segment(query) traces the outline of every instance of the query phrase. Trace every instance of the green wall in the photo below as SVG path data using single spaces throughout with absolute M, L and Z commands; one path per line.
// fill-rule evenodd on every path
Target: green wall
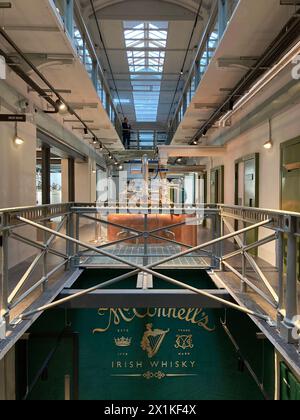
M 224 318 L 224 310 L 169 309 L 104 310 L 55 310 L 45 313 L 33 327 L 31 332 L 60 333 L 69 324 L 68 330 L 79 332 L 79 395 L 81 400 L 114 400 L 118 399 L 155 400 L 258 400 L 263 399 L 262 393 L 246 369 L 242 372 L 238 368 L 238 355 L 220 323 L 220 317 Z M 228 327 L 241 347 L 242 354 L 249 360 L 270 398 L 274 396 L 274 352 L 272 346 L 266 341 L 258 341 L 256 337 L 257 330 L 249 318 L 239 313 L 227 311 Z M 72 348 L 70 340 L 63 339 L 57 349 L 43 378 L 39 380 L 29 396 L 32 400 L 48 399 L 55 400 L 64 398 L 64 374 L 72 374 Z M 29 369 L 31 381 L 49 351 L 55 344 L 55 338 L 46 339 L 31 338 L 29 342 Z M 207 277 L 198 271 L 183 272 L 175 271 L 171 273 L 177 279 L 188 278 L 190 282 L 204 288 L 212 286 Z M 75 287 L 85 287 L 99 280 L 99 273 L 93 272 L 92 276 L 84 276 Z M 122 343 L 122 337 L 131 339 L 130 346 L 121 348 L 116 345 Z M 151 335 L 158 335 L 149 339 L 152 346 L 150 350 L 146 346 L 147 342 L 147 324 Z M 104 281 L 117 273 L 101 272 L 101 277 Z M 157 352 L 154 356 L 146 350 Z M 143 349 L 140 344 L 145 337 Z

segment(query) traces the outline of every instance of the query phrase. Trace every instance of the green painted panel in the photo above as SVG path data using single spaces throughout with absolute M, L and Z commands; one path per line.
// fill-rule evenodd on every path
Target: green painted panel
M 288 142 L 282 145 L 282 169 L 281 171 L 282 175 L 281 198 L 282 199 L 281 208 L 284 210 L 296 212 L 300 213 L 300 169 L 297 169 L 297 164 L 300 164 L 300 141 L 294 140 L 295 141 Z M 298 239 L 298 255 L 297 259 L 298 263 L 298 278 L 300 281 L 300 239 Z M 285 262 L 286 264 L 287 253 L 286 251 L 285 256 Z
M 248 371 L 238 371 L 238 355 L 224 331 L 219 319 L 224 316 L 224 311 L 200 309 L 160 309 L 150 308 L 136 310 L 130 309 L 70 310 L 67 314 L 67 319 L 71 329 L 79 333 L 80 341 L 80 388 L 79 392 L 81 400 L 161 400 L 259 400 L 264 398 Z M 263 383 L 263 377 L 268 378 L 267 388 L 272 398 L 273 372 L 267 371 L 269 357 L 273 362 L 269 364 L 274 367 L 274 353 L 268 355 L 257 340 L 254 324 L 244 315 L 229 312 L 230 327 L 241 344 Z M 57 352 L 53 361 L 49 367 L 47 384 L 39 384 L 31 395 L 31 399 L 61 399 L 61 379 L 70 363 L 70 349 L 64 345 L 61 351 Z M 32 331 L 61 331 L 64 327 L 64 310 L 54 310 L 44 314 L 33 327 Z M 199 277 L 203 277 L 202 282 L 203 287 L 212 287 L 210 280 L 200 272 L 186 271 L 183 279 L 195 284 L 199 284 Z M 30 370 L 37 366 L 41 356 L 37 345 L 30 353 Z M 93 273 L 92 278 L 84 276 L 76 286 L 88 286 L 96 281 L 97 274 Z M 104 280 L 113 277 L 116 272 L 100 272 Z M 182 272 L 175 271 L 168 273 L 177 278 L 182 278 Z M 48 343 L 41 343 L 41 352 L 46 347 Z
M 300 383 L 284 363 L 281 363 L 280 367 L 281 377 L 281 400 L 286 401 L 300 401 Z

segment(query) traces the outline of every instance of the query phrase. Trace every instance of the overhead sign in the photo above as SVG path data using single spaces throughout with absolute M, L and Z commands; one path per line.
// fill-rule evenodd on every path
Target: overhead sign
M 26 122 L 26 115 L 24 114 L 0 114 L 0 122 Z
M 0 55 L 0 80 L 5 80 L 6 78 L 6 61 L 4 57 Z

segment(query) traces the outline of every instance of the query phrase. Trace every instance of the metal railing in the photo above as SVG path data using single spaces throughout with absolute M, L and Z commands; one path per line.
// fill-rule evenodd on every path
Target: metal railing
M 62 21 L 65 31 L 70 37 L 72 44 L 85 68 L 94 85 L 96 91 L 109 118 L 113 124 L 120 138 L 122 137 L 122 123 L 119 116 L 119 112 L 114 102 L 114 98 L 105 76 L 96 51 L 93 43 L 77 3 L 75 2 L 72 10 L 68 10 L 66 0 L 49 0 L 54 6 Z
M 209 19 L 196 53 L 195 58 L 192 64 L 180 98 L 175 113 L 171 115 L 172 118 L 168 135 L 168 141 L 170 144 L 183 118 L 209 65 L 219 45 L 228 22 L 233 15 L 238 4 L 238 0 L 229 0 L 225 3 L 227 4 L 226 17 L 219 12 L 219 8 L 220 2 L 216 1 L 213 6 Z M 221 26 L 219 19 L 225 19 Z
M 1 253 L 0 302 L 2 339 L 5 339 L 6 326 L 19 322 L 47 309 L 59 306 L 71 300 L 118 283 L 141 273 L 145 273 L 168 283 L 216 301 L 222 305 L 271 323 L 271 317 L 269 313 L 252 310 L 245 306 L 236 304 L 212 295 L 205 291 L 162 274 L 157 269 L 163 265 L 183 257 L 201 255 L 206 261 L 205 269 L 223 272 L 229 270 L 239 279 L 243 295 L 248 296 L 248 288 L 256 294 L 277 313 L 277 326 L 282 337 L 289 343 L 294 343 L 293 333 L 298 309 L 297 241 L 300 236 L 300 214 L 269 210 L 220 205 L 169 207 L 156 207 L 146 206 L 129 208 L 120 204 L 98 206 L 92 203 L 70 203 L 56 205 L 0 210 L 0 232 L 2 239 Z M 67 270 L 85 266 L 80 264 L 80 258 L 88 252 L 91 258 L 104 257 L 131 269 L 128 273 L 68 297 L 26 312 L 26 309 L 15 317 L 13 310 L 21 303 L 26 306 L 26 299 L 39 288 L 43 294 L 47 289 L 49 280 L 63 268 Z M 38 254 L 11 291 L 10 262 L 11 241 L 16 241 L 36 249 Z M 195 227 L 205 219 L 211 220 L 212 240 L 194 245 L 182 243 L 169 233 L 175 229 L 187 225 L 192 215 Z M 101 245 L 82 239 L 82 221 L 89 221 L 97 227 L 101 225 L 110 226 L 128 234 L 111 242 L 103 237 Z M 272 242 L 276 243 L 277 262 L 276 273 L 276 282 L 270 281 L 259 265 L 258 260 L 249 252 Z M 142 263 L 112 251 L 112 247 L 129 241 L 140 241 L 143 248 Z M 112 221 L 107 215 L 128 214 L 143 215 L 143 228 L 139 229 Z M 169 226 L 150 229 L 149 215 L 183 215 L 183 220 Z M 174 253 L 168 256 L 158 255 L 155 261 L 150 262 L 150 239 L 174 246 Z M 249 244 L 246 235 L 261 228 L 267 229 L 270 233 Z M 26 226 L 44 234 L 40 240 L 36 240 L 26 234 L 19 232 Z M 42 266 L 43 276 L 32 284 L 27 282 L 38 265 Z M 237 245 L 231 253 L 224 253 L 224 241 L 235 240 Z M 51 245 L 57 237 L 65 242 L 64 250 L 56 249 Z M 54 267 L 48 267 L 49 254 L 62 260 Z M 241 270 L 228 261 L 240 255 L 242 260 Z M 287 241 L 287 275 L 284 272 L 285 237 Z M 54 220 L 58 223 L 56 229 L 49 223 Z M 233 227 L 235 223 L 241 224 L 240 228 Z M 250 277 L 247 263 L 252 270 Z M 253 272 L 257 281 L 253 280 Z
M 133 129 L 130 133 L 131 134 L 130 145 L 130 150 L 155 150 L 157 147 L 165 144 L 167 140 L 167 133 L 163 131 L 157 130 L 137 130 Z

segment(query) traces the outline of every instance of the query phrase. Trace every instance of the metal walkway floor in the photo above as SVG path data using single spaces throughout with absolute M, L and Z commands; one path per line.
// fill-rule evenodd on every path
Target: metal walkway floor
M 196 253 L 193 253 L 187 256 L 178 258 L 160 266 L 157 268 L 172 269 L 206 269 L 210 268 L 211 263 L 210 259 Z M 144 249 L 143 245 L 120 245 L 109 248 L 105 251 L 123 258 L 135 264 L 143 265 L 144 253 Z M 86 258 L 83 254 L 80 260 L 80 267 L 85 268 L 85 267 L 94 268 L 129 268 L 129 266 L 125 266 L 110 258 L 103 256 L 89 254 Z M 148 260 L 149 264 L 153 264 L 161 260 L 161 259 L 181 252 L 182 250 L 181 246 L 152 245 L 148 245 Z

